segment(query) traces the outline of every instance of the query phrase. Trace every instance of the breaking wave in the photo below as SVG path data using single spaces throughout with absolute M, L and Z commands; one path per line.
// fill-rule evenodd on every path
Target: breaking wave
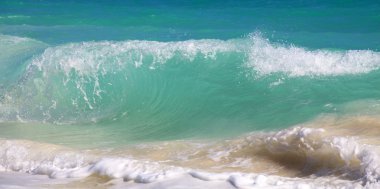
M 28 60 L 23 59 L 12 62 L 26 62 L 15 68 L 22 71 L 12 83 L 1 95 L 1 121 L 30 121 L 60 123 L 83 123 L 118 120 L 125 122 L 127 116 L 130 121 L 138 114 L 144 117 L 153 117 L 158 112 L 173 112 L 173 116 L 161 116 L 159 120 L 150 121 L 161 124 L 174 123 L 180 125 L 191 121 L 181 121 L 184 117 L 193 116 L 193 124 L 200 124 L 208 121 L 208 117 L 231 117 L 236 114 L 244 117 L 235 116 L 237 120 L 247 120 L 250 124 L 249 115 L 260 114 L 258 100 L 268 103 L 275 96 L 265 95 L 274 87 L 281 85 L 288 88 L 278 96 L 288 99 L 295 95 L 306 96 L 307 92 L 298 95 L 293 86 L 299 87 L 306 84 L 298 84 L 300 77 L 305 77 L 312 87 L 315 79 L 333 77 L 338 77 L 337 85 L 343 85 L 338 78 L 349 75 L 368 74 L 380 68 L 380 53 L 368 50 L 335 51 L 331 50 L 310 50 L 303 48 L 270 42 L 259 35 L 253 35 L 244 39 L 237 39 L 224 41 L 211 39 L 170 42 L 142 41 L 126 41 L 118 42 L 112 41 L 71 43 L 47 48 L 40 54 L 35 54 Z M 24 43 L 42 44 L 31 39 L 1 36 L 1 40 L 22 41 L 22 47 L 26 47 Z M 11 59 L 25 53 L 29 49 L 16 51 L 20 46 L 14 46 L 15 53 L 7 53 L 7 57 L 1 59 Z M 5 49 L 6 43 L 2 43 L 1 49 Z M 279 104 L 286 103 L 279 98 Z M 202 107 L 209 107 L 204 113 Z M 324 92 L 322 88 L 315 90 Z M 363 98 L 371 98 L 367 95 Z
M 323 119 L 275 132 L 255 132 L 242 137 L 218 142 L 196 141 L 175 141 L 151 144 L 141 144 L 122 149 L 89 150 L 81 151 L 50 144 L 16 140 L 0 140 L 0 171 L 15 171 L 48 175 L 52 178 L 83 178 L 93 175 L 104 176 L 110 179 L 121 178 L 125 181 L 140 183 L 158 182 L 182 175 L 189 175 L 194 178 L 206 181 L 226 181 L 238 188 L 287 186 L 287 188 L 296 188 L 302 186 L 312 188 L 327 188 L 331 187 L 352 188 L 375 188 L 380 178 L 379 165 L 380 166 L 378 141 L 371 137 L 361 132 L 362 128 L 353 127 L 351 123 L 362 123 L 364 128 L 374 131 L 373 136 L 377 135 L 380 124 L 379 118 L 369 117 L 350 117 L 342 119 Z M 324 123 L 325 127 L 321 127 L 320 123 Z M 315 128 L 316 124 L 320 128 Z

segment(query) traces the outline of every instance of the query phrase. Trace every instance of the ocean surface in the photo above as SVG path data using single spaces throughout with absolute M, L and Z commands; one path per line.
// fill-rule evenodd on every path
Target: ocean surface
M 199 188 L 211 187 L 210 183 L 223 183 L 212 188 L 380 188 L 380 1 L 303 1 L 299 0 L 273 1 L 234 1 L 198 0 L 190 1 L 152 0 L 134 1 L 112 0 L 0 0 L 0 172 L 19 172 L 34 175 L 46 175 L 51 179 L 75 178 L 73 186 L 80 188 L 133 188 L 184 188 L 196 182 Z M 0 188 L 11 187 L 0 182 Z M 62 185 L 51 185 L 47 188 L 62 187 Z

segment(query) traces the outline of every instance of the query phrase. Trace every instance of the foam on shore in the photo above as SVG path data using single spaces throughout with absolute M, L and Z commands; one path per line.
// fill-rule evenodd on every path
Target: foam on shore
M 50 144 L 16 140 L 0 140 L 0 171 L 12 171 L 42 175 L 47 175 L 53 179 L 60 179 L 75 178 L 84 179 L 96 175 L 109 181 L 120 179 L 127 183 L 164 183 L 175 180 L 181 181 L 185 178 L 199 179 L 206 182 L 228 183 L 236 188 L 282 187 L 289 188 L 325 188 L 334 187 L 351 188 L 376 187 L 380 178 L 380 172 L 378 168 L 380 164 L 378 143 L 372 141 L 372 135 L 351 131 L 351 136 L 346 133 L 355 127 L 351 127 L 350 123 L 359 123 L 368 125 L 367 129 L 377 130 L 376 126 L 380 126 L 380 122 L 377 118 L 369 117 L 350 117 L 345 121 L 333 119 L 325 119 L 275 132 L 253 133 L 243 137 L 230 140 L 216 142 L 198 141 L 179 141 L 165 142 L 161 144 L 143 144 L 124 149 L 92 150 L 76 150 Z M 312 128 L 317 124 L 324 123 L 325 128 Z M 345 127 L 335 127 L 341 123 L 345 123 Z M 144 188 L 149 185 L 140 185 Z M 186 145 L 187 149 L 183 150 Z

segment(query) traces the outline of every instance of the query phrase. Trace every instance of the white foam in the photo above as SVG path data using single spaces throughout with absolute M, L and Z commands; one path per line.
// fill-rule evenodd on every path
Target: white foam
M 291 77 L 302 76 L 330 76 L 367 73 L 380 67 L 380 53 L 368 50 L 349 50 L 343 51 L 321 50 L 308 50 L 304 48 L 293 46 L 287 46 L 279 44 L 274 44 L 263 38 L 257 35 L 252 35 L 251 39 L 253 42 L 249 52 L 248 53 L 248 59 L 247 66 L 255 70 L 260 75 L 266 75 L 274 73 L 283 73 Z
M 237 44 L 231 41 L 211 40 L 188 40 L 190 41 L 171 42 L 139 41 L 111 42 L 112 41 L 96 42 L 73 43 L 55 47 L 49 48 L 39 57 L 33 60 L 32 65 L 37 65 L 42 70 L 52 69 L 53 70 L 62 70 L 67 74 L 74 70 L 81 75 L 93 76 L 99 72 L 103 74 L 109 69 L 122 69 L 125 65 L 132 64 L 139 68 L 144 62 L 148 62 L 152 68 L 157 64 L 163 64 L 176 56 L 185 60 L 192 61 L 198 56 L 208 59 L 215 59 L 218 53 L 235 51 L 239 51 Z M 111 64 L 114 67 L 106 67 Z
M 69 178 L 84 178 L 94 174 L 101 175 L 115 179 L 120 178 L 126 182 L 145 183 L 162 182 L 185 175 L 207 182 L 227 182 L 237 188 L 327 188 L 335 187 L 344 188 L 362 188 L 361 183 L 365 183 L 367 188 L 378 186 L 378 181 L 380 177 L 379 154 L 372 146 L 359 144 L 354 137 L 323 137 L 324 130 L 300 127 L 295 127 L 277 132 L 248 136 L 244 141 L 268 150 L 269 153 L 278 154 L 300 153 L 306 155 L 306 158 L 315 158 L 310 163 L 323 163 L 337 164 L 336 170 L 345 171 L 345 174 L 359 174 L 359 180 L 353 181 L 339 179 L 333 176 L 310 178 L 285 177 L 262 173 L 252 173 L 232 172 L 214 173 L 202 170 L 181 167 L 150 161 L 117 156 L 105 156 L 80 152 L 52 145 L 21 141 L 1 140 L 0 145 L 0 171 L 14 171 L 38 174 L 44 174 L 56 179 Z M 339 166 L 339 161 L 343 162 L 343 167 Z M 227 152 L 224 156 L 230 156 Z
M 208 59 L 215 60 L 219 54 L 228 52 L 231 53 L 238 53 L 245 57 L 245 65 L 261 76 L 276 73 L 283 73 L 291 77 L 302 76 L 319 76 L 355 74 L 367 73 L 380 67 L 380 53 L 368 50 L 347 50 L 343 51 L 323 50 L 308 50 L 304 48 L 291 45 L 278 44 L 269 42 L 268 40 L 259 35 L 254 35 L 244 40 L 227 40 L 229 41 L 205 39 L 207 40 L 193 40 L 174 42 L 140 41 L 133 41 L 114 42 L 110 41 L 96 42 L 72 43 L 60 46 L 48 48 L 42 55 L 34 59 L 32 64 L 47 72 L 56 70 L 61 70 L 68 75 L 73 71 L 82 76 L 90 77 L 94 77 L 99 74 L 104 74 L 122 69 L 127 65 L 131 64 L 138 68 L 145 64 L 154 69 L 158 64 L 163 64 L 176 57 L 191 62 L 198 56 Z

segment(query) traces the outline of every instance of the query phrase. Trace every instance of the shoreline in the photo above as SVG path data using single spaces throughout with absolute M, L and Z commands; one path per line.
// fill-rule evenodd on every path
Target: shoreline
M 15 172 L 8 172 L 0 171 L 0 189 L 45 189 L 56 188 L 54 189 L 68 188 L 66 187 L 73 188 L 82 189 L 89 188 L 102 188 L 119 189 L 123 188 L 136 189 L 161 189 L 170 188 L 174 187 L 180 189 L 214 188 L 223 189 L 237 189 L 232 184 L 226 181 L 206 181 L 199 179 L 193 177 L 188 174 L 179 175 L 179 176 L 165 180 L 149 183 L 124 182 L 122 178 L 112 179 L 103 183 L 99 183 L 98 177 L 94 177 L 90 176 L 85 179 L 72 178 L 60 179 L 54 179 L 50 178 L 46 175 L 37 175 L 25 173 Z
M 0 171 L 0 189 L 9 189 L 13 188 L 22 189 L 45 189 L 51 188 L 48 186 L 66 184 L 70 182 L 74 181 L 74 179 L 52 179 L 50 178 L 46 175 L 40 175 L 32 174 L 17 172 L 10 172 Z

